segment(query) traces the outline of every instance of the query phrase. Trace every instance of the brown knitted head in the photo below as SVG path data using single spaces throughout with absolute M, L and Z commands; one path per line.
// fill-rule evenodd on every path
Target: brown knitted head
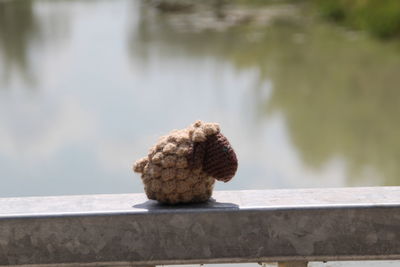
M 204 172 L 216 179 L 220 181 L 227 182 L 232 179 L 236 172 L 238 165 L 236 155 L 234 151 L 226 137 L 220 133 L 218 133 L 207 136 L 206 140 L 201 142 L 195 142 L 193 146 L 192 158 L 191 159 L 192 166 L 201 166 Z
M 161 137 L 156 145 L 150 149 L 148 156 L 137 161 L 134 165 L 134 171 L 140 173 L 143 181 L 148 198 L 171 204 L 207 201 L 211 196 L 215 179 L 226 182 L 230 180 L 234 175 L 238 166 L 236 155 L 226 137 L 220 133 L 219 125 L 214 123 L 206 123 L 198 121 L 185 129 L 172 131 L 169 135 Z

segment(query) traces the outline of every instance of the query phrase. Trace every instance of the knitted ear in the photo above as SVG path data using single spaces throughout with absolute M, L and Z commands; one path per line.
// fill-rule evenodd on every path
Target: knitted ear
M 193 147 L 192 157 L 190 160 L 192 167 L 195 168 L 202 167 L 203 171 L 209 175 L 220 181 L 227 182 L 232 179 L 236 172 L 238 167 L 238 163 L 236 155 L 234 151 L 226 137 L 220 133 L 207 136 L 206 140 L 202 142 L 194 142 Z
M 210 175 L 216 179 L 220 181 L 227 182 L 232 179 L 236 172 L 238 167 L 238 163 L 236 155 L 228 140 L 225 136 L 220 133 L 207 137 L 207 144 L 206 153 L 204 157 L 203 166 L 203 170 Z

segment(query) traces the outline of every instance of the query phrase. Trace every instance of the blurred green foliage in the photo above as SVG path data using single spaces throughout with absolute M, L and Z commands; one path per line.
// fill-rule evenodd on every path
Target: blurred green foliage
M 186 19 L 179 23 L 171 17 L 161 16 L 147 16 L 143 11 L 138 30 L 131 39 L 132 56 L 136 60 L 140 57 L 145 65 L 152 48 L 156 47 L 161 54 L 169 58 L 213 58 L 232 63 L 238 71 L 255 70 L 258 76 L 243 103 L 250 103 L 243 110 L 255 110 L 257 116 L 256 125 L 276 113 L 284 116 L 291 142 L 297 149 L 300 157 L 305 164 L 317 169 L 322 168 L 333 159 L 339 158 L 345 162 L 348 178 L 347 185 L 359 185 L 370 178 L 379 180 L 380 185 L 398 185 L 400 174 L 400 126 L 399 122 L 400 106 L 400 89 L 398 91 L 400 62 L 399 48 L 395 42 L 382 42 L 357 33 L 348 32 L 328 23 L 322 23 L 310 15 L 307 4 L 304 11 L 294 16 L 289 14 L 276 17 L 267 25 L 240 24 L 223 31 L 181 28 Z M 272 89 L 270 94 L 263 94 L 265 82 L 270 82 Z M 189 19 L 196 19 L 192 13 Z
M 318 0 L 314 0 L 321 14 L 325 17 L 352 27 L 369 32 L 373 35 L 382 38 L 387 38 L 400 37 L 400 1 L 396 0 Z
M 13 71 L 18 71 L 25 79 L 31 83 L 33 82 L 33 78 L 28 68 L 29 46 L 40 38 L 40 28 L 38 25 L 37 18 L 34 14 L 32 1 L 29 0 L 25 1 L 0 1 L 0 63 L 3 67 L 0 70 L 0 84 L 6 84 L 11 78 Z M 4 88 L 2 85 L 0 88 Z

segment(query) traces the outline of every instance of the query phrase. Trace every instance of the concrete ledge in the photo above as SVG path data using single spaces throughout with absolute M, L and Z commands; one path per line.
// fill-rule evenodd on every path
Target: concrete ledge
M 110 265 L 114 266 L 206 263 L 228 263 L 239 262 L 355 260 L 400 259 L 400 187 L 377 187 L 370 188 L 315 189 L 215 192 L 213 201 L 198 205 L 164 206 L 148 200 L 143 194 L 103 195 L 15 198 L 0 199 L 0 265 L 27 265 L 62 264 L 68 266 Z

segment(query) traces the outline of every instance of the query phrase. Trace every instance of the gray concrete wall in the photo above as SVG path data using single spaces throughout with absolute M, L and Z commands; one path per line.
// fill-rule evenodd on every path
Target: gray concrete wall
M 203 263 L 284 261 L 293 260 L 307 261 L 340 260 L 400 259 L 400 187 L 379 187 L 375 188 L 359 188 L 214 192 L 214 200 L 203 204 L 175 206 L 164 206 L 148 200 L 141 194 L 16 198 L 0 199 L 0 265 L 45 264 L 110 264 L 114 266 L 130 264 L 149 265 Z

